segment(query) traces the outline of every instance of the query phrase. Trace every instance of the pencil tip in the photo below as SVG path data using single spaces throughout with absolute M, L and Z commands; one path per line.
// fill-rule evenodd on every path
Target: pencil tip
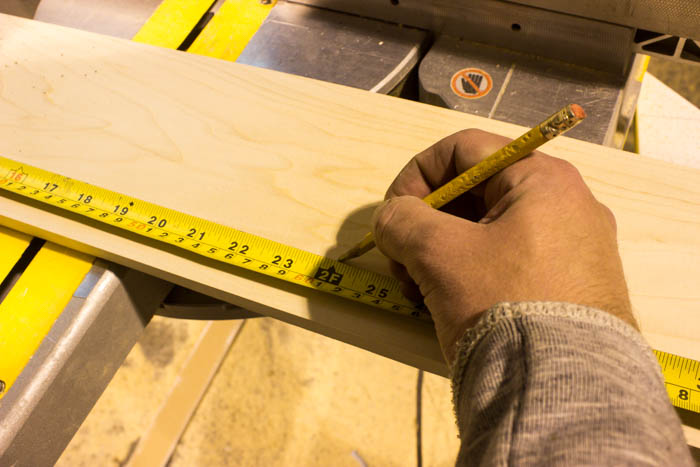
M 340 256 L 337 261 L 341 262 L 345 262 L 358 256 L 359 256 L 359 252 L 357 248 L 355 247 L 354 247 L 349 250 Z
M 340 262 L 344 262 L 351 258 L 349 253 L 345 253 L 339 257 L 337 261 Z

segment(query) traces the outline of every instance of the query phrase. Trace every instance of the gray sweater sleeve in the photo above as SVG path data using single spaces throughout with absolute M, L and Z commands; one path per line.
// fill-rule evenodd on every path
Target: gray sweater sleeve
M 461 441 L 457 465 L 693 465 L 678 418 L 669 401 L 657 361 L 641 335 L 629 325 L 607 313 L 596 309 L 564 303 L 523 302 L 498 304 L 486 312 L 475 327 L 467 331 L 460 343 L 452 371 L 453 394 Z

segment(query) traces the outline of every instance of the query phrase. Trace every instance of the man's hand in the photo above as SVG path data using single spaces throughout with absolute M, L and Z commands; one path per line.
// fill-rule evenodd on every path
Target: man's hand
M 387 201 L 376 210 L 373 223 L 377 246 L 393 261 L 392 270 L 403 284 L 405 295 L 415 298 L 422 296 L 434 319 L 439 340 L 447 362 L 452 365 L 456 344 L 467 329 L 475 324 L 481 314 L 496 303 L 510 301 L 559 301 L 591 306 L 608 312 L 637 327 L 632 314 L 617 245 L 615 220 L 610 210 L 595 199 L 578 172 L 570 163 L 536 152 L 507 168 L 484 183 L 438 211 L 421 201 L 423 197 L 508 143 L 509 139 L 478 130 L 466 130 L 447 137 L 414 157 L 400 173 L 387 192 Z

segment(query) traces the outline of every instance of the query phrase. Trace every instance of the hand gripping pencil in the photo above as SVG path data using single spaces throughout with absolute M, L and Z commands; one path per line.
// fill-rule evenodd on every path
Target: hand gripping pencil
M 430 194 L 423 199 L 427 204 L 437 209 L 529 154 L 543 144 L 555 137 L 569 130 L 579 123 L 586 115 L 582 107 L 576 104 L 570 104 L 554 114 L 535 127 Z M 339 261 L 345 261 L 360 256 L 375 247 L 374 235 L 370 231 L 359 243 L 344 254 L 340 256 Z

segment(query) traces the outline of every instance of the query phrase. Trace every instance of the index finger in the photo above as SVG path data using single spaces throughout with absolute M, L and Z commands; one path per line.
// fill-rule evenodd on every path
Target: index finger
M 387 191 L 385 199 L 398 196 L 409 195 L 423 198 L 458 175 L 472 167 L 510 142 L 509 138 L 476 129 L 467 129 L 453 134 L 441 140 L 412 158 L 395 179 Z M 483 187 L 477 186 L 474 191 L 478 193 L 483 192 Z

